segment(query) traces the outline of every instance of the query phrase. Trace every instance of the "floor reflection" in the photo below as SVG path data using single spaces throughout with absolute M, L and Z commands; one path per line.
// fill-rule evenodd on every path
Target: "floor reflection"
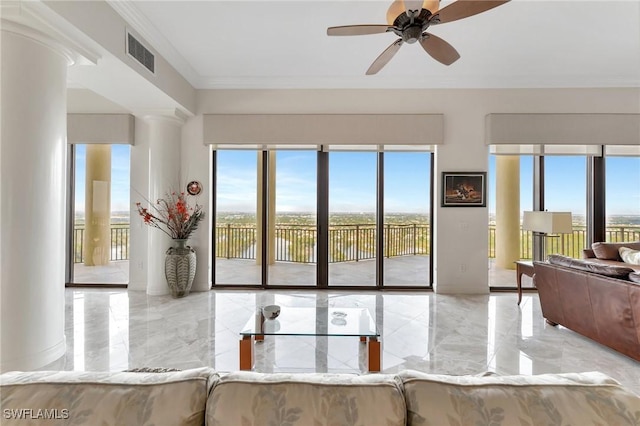
M 118 289 L 66 289 L 66 323 L 67 355 L 43 369 L 118 371 L 138 367 L 170 367 L 183 369 L 208 365 L 222 371 L 237 371 L 239 363 L 239 332 L 258 307 L 268 304 L 320 308 L 315 311 L 327 313 L 327 308 L 353 307 L 368 308 L 381 334 L 383 373 L 406 369 L 445 374 L 474 374 L 489 370 L 502 374 L 531 374 L 590 371 L 602 371 L 640 394 L 640 364 L 562 327 L 550 327 L 542 317 L 537 293 L 525 293 L 521 305 L 517 306 L 515 293 L 468 296 L 437 295 L 431 292 L 408 292 L 282 291 L 217 291 L 194 293 L 182 299 L 173 299 L 168 296 L 148 296 L 142 292 L 130 292 Z M 264 342 L 255 345 L 256 371 L 319 372 L 366 372 L 366 350 L 359 340 L 346 337 L 320 337 L 266 336 Z

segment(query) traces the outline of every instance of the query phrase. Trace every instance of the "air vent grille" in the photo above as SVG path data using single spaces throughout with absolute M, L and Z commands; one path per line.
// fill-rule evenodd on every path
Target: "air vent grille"
M 128 53 L 139 62 L 152 73 L 155 73 L 155 58 L 152 52 L 143 46 L 131 33 L 127 33 L 128 43 L 127 42 Z

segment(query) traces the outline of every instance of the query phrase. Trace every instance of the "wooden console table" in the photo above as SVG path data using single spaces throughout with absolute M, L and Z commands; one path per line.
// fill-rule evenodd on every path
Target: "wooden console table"
M 522 274 L 526 275 L 533 278 L 534 272 L 533 261 L 527 261 L 521 260 L 515 262 L 516 266 L 517 289 L 518 293 L 518 297 L 517 304 L 520 305 L 522 297 Z

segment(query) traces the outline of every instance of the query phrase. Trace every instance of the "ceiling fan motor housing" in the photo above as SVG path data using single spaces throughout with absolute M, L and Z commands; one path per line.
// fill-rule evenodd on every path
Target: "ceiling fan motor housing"
M 414 43 L 420 39 L 423 32 L 428 28 L 430 24 L 429 20 L 433 13 L 426 9 L 422 9 L 419 13 L 415 12 L 410 16 L 405 12 L 401 13 L 394 21 L 394 33 L 401 37 L 403 41 L 410 44 Z

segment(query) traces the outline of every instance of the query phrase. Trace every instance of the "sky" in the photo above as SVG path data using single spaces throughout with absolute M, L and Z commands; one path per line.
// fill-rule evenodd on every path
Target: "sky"
M 376 154 L 371 152 L 330 152 L 329 157 L 329 212 L 375 213 Z M 428 153 L 385 153 L 385 212 L 429 214 L 429 186 L 430 162 Z M 317 159 L 315 151 L 278 151 L 276 162 L 276 212 L 314 212 L 316 208 Z M 255 151 L 218 151 L 218 211 L 234 211 L 255 212 L 257 179 L 257 156 Z M 545 160 L 545 206 L 548 210 L 565 211 L 583 215 L 586 210 L 585 157 L 547 156 Z M 607 214 L 640 215 L 640 157 L 607 157 L 605 166 L 607 178 L 606 193 Z M 113 145 L 112 158 L 112 211 L 129 210 L 129 145 Z M 520 163 L 520 203 L 522 211 L 532 209 L 532 178 L 533 156 L 522 156 Z M 84 211 L 85 162 L 86 152 L 84 145 L 76 145 L 76 210 Z M 487 201 L 490 215 L 495 213 L 495 156 L 489 156 Z
M 376 154 L 371 152 L 356 153 L 346 152 L 331 152 L 329 158 L 329 206 L 331 212 L 374 213 L 376 206 Z M 417 213 L 427 214 L 429 209 L 429 198 L 428 181 L 430 165 L 429 153 L 387 153 L 385 157 L 385 211 L 390 212 Z M 276 155 L 276 212 L 312 212 L 316 210 L 317 161 L 316 151 L 278 151 Z M 218 171 L 218 211 L 255 211 L 257 179 L 256 174 L 257 154 L 252 151 L 219 151 L 217 159 Z

